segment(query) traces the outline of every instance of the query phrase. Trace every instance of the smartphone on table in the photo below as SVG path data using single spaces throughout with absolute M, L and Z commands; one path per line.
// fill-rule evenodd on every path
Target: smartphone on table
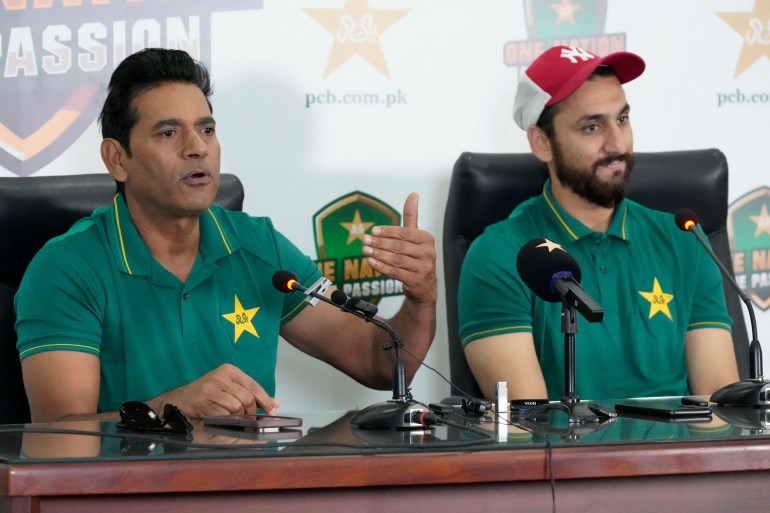
M 685 422 L 689 422 L 706 421 L 711 419 L 712 409 L 707 405 L 683 404 L 681 398 L 652 398 L 648 399 L 629 399 L 615 405 L 615 409 L 619 415 L 624 416 L 638 418 L 648 418 L 652 420 L 662 420 L 672 422 L 680 421 Z
M 274 416 L 259 414 L 233 414 L 231 415 L 226 415 L 204 416 L 202 420 L 205 426 L 227 427 L 231 428 L 264 432 L 276 432 L 282 429 L 298 427 L 302 425 L 302 419 L 297 417 L 278 416 Z

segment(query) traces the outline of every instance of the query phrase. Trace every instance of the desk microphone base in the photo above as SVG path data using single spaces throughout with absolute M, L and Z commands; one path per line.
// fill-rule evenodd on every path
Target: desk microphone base
M 610 426 L 615 422 L 617 415 L 615 411 L 595 403 L 587 402 L 582 402 L 576 397 L 564 397 L 561 402 L 544 404 L 526 410 L 517 421 L 518 425 L 539 435 L 558 435 L 563 441 L 572 443 L 580 441 L 582 435 L 590 434 Z M 568 426 L 560 427 L 552 424 L 552 419 L 548 413 L 553 410 L 564 411 L 568 417 Z
M 563 397 L 560 403 L 549 403 L 536 406 L 525 411 L 520 417 L 524 420 L 529 420 L 534 419 L 551 410 L 556 410 L 566 412 L 570 424 L 584 424 L 603 423 L 606 419 L 616 417 L 617 413 L 613 410 L 592 402 L 581 402 L 579 398 L 574 397 Z
M 760 408 L 770 408 L 770 382 L 763 379 L 749 379 L 730 384 L 717 391 L 711 396 L 710 401 L 722 405 L 749 406 Z
M 410 399 L 402 400 L 391 400 L 369 406 L 357 412 L 351 420 L 352 425 L 362 429 L 425 429 L 424 425 L 413 421 L 412 418 L 415 413 L 427 412 L 429 410 L 420 404 Z

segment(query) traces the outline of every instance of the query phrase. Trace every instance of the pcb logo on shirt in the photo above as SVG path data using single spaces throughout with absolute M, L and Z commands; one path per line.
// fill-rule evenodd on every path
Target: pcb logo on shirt
M 729 206 L 727 228 L 733 255 L 733 265 L 737 283 L 747 294 L 755 305 L 764 311 L 770 309 L 770 188 L 763 186 L 745 194 Z
M 198 60 L 209 63 L 211 51 L 211 13 L 231 10 L 260 9 L 263 0 L 219 0 L 215 2 L 199 0 L 104 0 L 55 2 L 35 0 L 4 0 L 0 5 L 0 142 L 0 166 L 19 176 L 29 176 L 56 159 L 78 139 L 96 118 L 106 93 L 106 85 L 113 70 L 128 55 L 147 47 L 161 47 L 185 50 Z
M 380 200 L 361 191 L 354 191 L 332 201 L 320 209 L 313 217 L 314 236 L 318 258 L 316 264 L 323 274 L 348 295 L 370 299 L 403 294 L 403 286 L 401 282 L 387 277 L 371 268 L 362 252 L 363 238 L 375 226 L 391 225 L 396 226 L 400 225 L 401 219 L 399 212 Z
M 503 58 L 505 66 L 524 68 L 550 47 L 559 45 L 579 47 L 601 56 L 626 49 L 626 33 L 606 34 L 604 29 L 607 9 L 607 0 L 524 0 L 523 5 L 528 39 L 508 41 L 504 46 Z

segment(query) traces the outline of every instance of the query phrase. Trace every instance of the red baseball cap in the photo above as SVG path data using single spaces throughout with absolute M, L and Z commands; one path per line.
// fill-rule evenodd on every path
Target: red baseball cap
M 514 103 L 514 118 L 518 126 L 525 130 L 532 124 L 536 124 L 545 107 L 552 105 L 566 98 L 576 91 L 600 65 L 612 69 L 621 84 L 631 81 L 641 75 L 645 68 L 645 63 L 638 55 L 628 52 L 618 52 L 602 57 L 580 48 L 567 46 L 555 46 L 547 50 L 531 63 L 519 83 Z

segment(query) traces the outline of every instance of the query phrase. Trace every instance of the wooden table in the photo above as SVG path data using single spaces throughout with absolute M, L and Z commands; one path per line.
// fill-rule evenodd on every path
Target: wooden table
M 321 449 L 315 454 L 292 454 L 286 450 L 254 456 L 211 451 L 201 456 L 112 459 L 102 457 L 41 461 L 6 457 L 0 465 L 0 512 L 80 512 L 253 512 L 389 512 L 398 507 L 414 511 L 466 512 L 470 511 L 553 512 L 551 470 L 555 479 L 556 511 L 697 512 L 766 512 L 770 507 L 770 439 L 760 430 L 739 430 L 722 439 L 672 439 L 655 442 L 614 440 L 562 443 L 552 439 L 551 455 L 542 439 L 524 443 L 502 443 L 456 450 L 427 451 L 416 447 L 383 453 L 345 448 L 339 455 L 332 449 Z M 343 421 L 334 429 L 332 439 L 351 441 L 350 430 Z M 0 443 L 15 435 L 0 433 Z

